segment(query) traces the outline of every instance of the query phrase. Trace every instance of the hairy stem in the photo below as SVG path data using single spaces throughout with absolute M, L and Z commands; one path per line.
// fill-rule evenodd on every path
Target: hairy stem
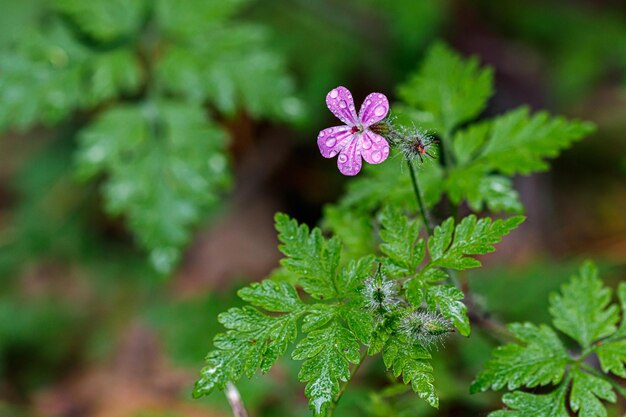
M 406 161 L 408 166 L 411 178 L 413 188 L 418 204 L 421 214 L 424 223 L 428 234 L 430 237 L 432 234 L 432 226 L 428 214 L 417 179 L 414 166 L 411 160 L 407 159 Z
M 350 373 L 350 376 L 347 381 L 343 382 L 338 393 L 333 401 L 330 405 L 327 412 L 327 417 L 332 417 L 339 401 L 346 389 L 349 383 L 357 372 L 364 361 L 367 355 L 367 349 L 362 352 L 360 356 L 359 363 L 354 366 Z
M 234 417 L 249 417 L 242 400 L 241 396 L 237 388 L 232 382 L 227 382 L 225 394 L 232 410 Z

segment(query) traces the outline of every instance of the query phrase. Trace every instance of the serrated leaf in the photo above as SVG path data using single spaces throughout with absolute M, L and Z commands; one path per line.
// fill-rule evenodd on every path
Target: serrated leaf
M 611 290 L 603 285 L 602 281 L 598 277 L 598 271 L 594 264 L 588 260 L 581 268 L 579 275 L 572 277 L 571 281 L 561 287 L 561 293 L 551 294 L 549 311 L 553 317 L 553 322 L 555 327 L 575 340 L 584 348 L 589 347 L 596 340 L 610 335 L 616 331 L 616 324 L 619 318 L 619 311 L 616 305 L 611 304 Z
M 423 240 L 418 240 L 420 226 L 415 220 L 411 220 L 404 215 L 399 208 L 391 206 L 387 206 L 381 214 L 381 223 L 382 227 L 380 235 L 383 242 L 380 246 L 380 250 L 389 257 L 390 261 L 394 264 L 394 275 L 398 277 L 409 276 L 415 274 L 417 268 L 424 258 L 425 252 L 425 244 Z
M 142 0 L 129 1 L 121 0 L 91 0 L 87 2 L 80 0 L 53 0 L 56 9 L 73 20 L 83 32 L 103 42 L 111 42 L 120 38 L 127 37 L 138 30 L 144 19 L 147 3 Z
M 562 384 L 559 388 L 545 395 L 538 395 L 517 391 L 513 393 L 508 393 L 503 396 L 503 403 L 512 409 L 510 410 L 501 410 L 489 414 L 489 417 L 569 417 L 569 413 L 565 405 L 565 398 L 567 390 L 567 384 Z
M 314 412 L 316 416 L 323 416 L 328 408 L 335 398 L 339 391 L 339 385 L 338 380 L 347 381 L 350 377 L 349 363 L 359 363 L 359 345 L 351 331 L 335 321 L 328 326 L 322 329 L 311 332 L 295 348 L 292 357 L 297 360 L 304 360 L 299 376 L 300 381 L 307 382 L 305 394 L 309 399 L 309 406 Z
M 423 347 L 411 342 L 401 334 L 396 334 L 386 340 L 382 353 L 385 366 L 392 371 L 395 377 L 402 376 L 402 379 L 405 384 L 411 384 L 413 391 L 417 393 L 419 397 L 426 400 L 433 408 L 438 408 L 439 400 L 436 394 L 434 384 L 433 370 L 429 361 L 431 356 Z
M 460 204 L 465 199 L 473 211 L 479 212 L 487 208 L 493 212 L 520 213 L 524 210 L 518 194 L 513 188 L 512 179 L 498 175 L 488 175 L 489 168 L 484 165 L 478 164 L 465 167 L 450 168 L 446 182 L 446 188 L 451 201 L 456 204 Z
M 484 369 L 478 376 L 471 386 L 472 393 L 486 390 L 490 388 L 496 390 L 506 387 L 511 390 L 524 386 L 530 388 L 550 384 L 557 384 L 562 380 L 569 357 L 557 335 L 550 327 L 544 325 L 536 326 L 530 323 L 515 323 L 508 326 L 514 336 L 520 340 L 521 344 L 507 344 L 496 348 Z
M 255 117 L 264 116 L 276 117 L 286 120 L 296 120 L 302 117 L 304 109 L 300 100 L 293 95 L 293 83 L 286 70 L 282 57 L 269 48 L 270 41 L 267 31 L 262 26 L 242 23 L 235 25 L 204 25 L 202 37 L 198 38 L 197 33 L 191 33 L 178 37 L 178 43 L 170 46 L 163 52 L 163 56 L 157 61 L 155 70 L 158 83 L 167 91 L 193 102 L 211 102 L 224 114 L 234 115 L 238 109 L 243 107 Z
M 361 257 L 374 252 L 374 232 L 370 214 L 366 211 L 354 210 L 347 210 L 337 206 L 331 205 L 326 205 L 324 209 L 322 228 L 331 232 L 343 242 L 343 252 L 349 260 Z
M 264 280 L 259 283 L 253 283 L 248 286 L 241 289 L 237 292 L 238 296 L 242 299 L 257 307 L 260 307 L 268 311 L 275 312 L 293 312 L 305 306 L 300 299 L 295 288 L 287 282 L 277 282 L 270 280 Z
M 606 409 L 601 400 L 605 400 L 614 403 L 618 399 L 609 382 L 584 372 L 577 368 L 573 368 L 572 373 L 573 377 L 569 403 L 573 411 L 578 413 L 578 417 L 606 417 L 607 413 Z
M 342 312 L 341 316 L 346 323 L 348 327 L 353 333 L 358 340 L 364 344 L 369 344 L 374 325 L 374 320 L 371 314 L 367 311 L 365 311 L 361 308 L 344 308 Z
M 599 359 L 602 369 L 606 373 L 611 372 L 616 375 L 626 379 L 626 340 L 623 339 L 618 341 L 602 343 L 594 349 Z
M 339 295 L 346 296 L 352 296 L 355 294 L 355 290 L 367 278 L 372 275 L 372 266 L 375 259 L 373 255 L 369 255 L 356 260 L 350 261 L 346 266 L 342 267 L 336 278 L 336 283 Z
M 399 97 L 408 104 L 424 111 L 431 113 L 437 130 L 443 133 L 451 132 L 459 124 L 475 117 L 482 111 L 493 92 L 493 78 L 491 68 L 480 69 L 475 58 L 464 60 L 456 53 L 443 44 L 436 44 L 429 51 L 419 71 L 403 85 L 398 90 Z
M 465 336 L 469 336 L 470 332 L 470 324 L 467 312 L 467 307 L 460 301 L 464 299 L 464 293 L 453 285 L 433 285 L 427 287 L 424 296 L 426 302 L 430 311 L 436 312 L 438 306 L 440 312 L 443 317 L 451 322 L 461 335 Z
M 288 314 L 272 317 L 264 315 L 252 307 L 233 308 L 219 315 L 219 321 L 229 330 L 225 333 L 218 334 L 214 339 L 215 350 L 208 353 L 206 360 L 206 366 L 202 369 L 200 379 L 196 382 L 193 393 L 195 397 L 209 394 L 216 389 L 223 389 L 228 381 L 236 381 L 243 376 L 252 377 L 259 367 L 265 374 L 280 356 L 284 354 L 288 345 L 294 341 L 297 335 L 297 328 L 296 323 L 300 313 Z
M 104 113 L 81 133 L 77 161 L 79 176 L 88 179 L 100 173 L 108 174 L 108 178 L 103 187 L 107 211 L 113 215 L 125 215 L 131 228 L 141 245 L 149 251 L 153 266 L 161 273 L 168 273 L 176 263 L 181 249 L 189 240 L 192 227 L 208 215 L 208 211 L 219 201 L 219 193 L 230 183 L 224 151 L 225 135 L 221 129 L 207 121 L 202 108 L 171 101 L 163 101 L 114 107 Z
M 462 129 L 456 132 L 452 140 L 452 150 L 454 154 L 457 165 L 463 167 L 474 159 L 477 155 L 479 151 L 487 140 L 490 128 L 490 124 L 486 122 L 481 123 L 475 123 L 464 129 Z
M 526 174 L 533 172 L 546 170 L 548 166 L 544 159 L 557 157 L 561 150 L 569 147 L 572 142 L 576 141 L 593 132 L 594 126 L 589 122 L 569 121 L 561 117 L 551 117 L 544 111 L 531 116 L 527 108 L 519 108 L 494 119 L 492 125 L 489 139 L 477 161 L 484 163 L 490 167 L 508 175 L 517 174 Z
M 619 284 L 617 291 L 618 299 L 619 299 L 622 313 L 622 317 L 621 322 L 617 331 L 612 337 L 617 338 L 626 337 L 626 283 L 623 282 Z
M 279 240 L 283 243 L 278 247 L 287 258 L 281 259 L 281 264 L 290 271 L 300 276 L 300 283 L 306 292 L 319 299 L 328 299 L 338 296 L 338 290 L 335 280 L 339 263 L 340 252 L 341 248 L 338 239 L 334 238 L 327 240 L 322 237 L 321 231 L 315 227 L 311 232 L 306 224 L 299 225 L 296 221 L 284 214 L 278 213 L 275 217 L 276 228 L 279 233 Z
M 363 168 L 363 172 L 356 178 L 348 183 L 347 191 L 338 203 L 338 207 L 349 212 L 355 211 L 359 213 L 378 210 L 385 205 L 401 208 L 408 212 L 414 212 L 418 209 L 409 174 L 402 158 L 397 151 L 393 151 L 384 163 L 373 165 L 366 164 Z M 429 161 L 420 166 L 417 173 L 425 204 L 429 208 L 440 201 L 443 189 L 443 171 L 440 165 L 435 161 Z
M 488 253 L 495 250 L 493 245 L 501 241 L 502 237 L 518 226 L 525 218 L 521 216 L 514 216 L 505 220 L 499 219 L 493 221 L 489 218 L 478 219 L 473 214 L 463 219 L 454 229 L 454 222 L 451 217 L 435 228 L 433 235 L 428 241 L 428 246 L 431 259 L 428 266 L 433 266 L 460 270 L 477 267 L 481 265 L 479 261 L 468 256 Z

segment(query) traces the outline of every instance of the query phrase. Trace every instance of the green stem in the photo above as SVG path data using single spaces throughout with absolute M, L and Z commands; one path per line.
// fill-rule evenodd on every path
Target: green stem
M 339 401 L 346 389 L 349 383 L 357 372 L 364 361 L 367 355 L 367 349 L 361 353 L 359 361 L 353 368 L 350 373 L 349 378 L 343 382 L 338 393 L 335 397 L 333 401 L 330 405 L 327 412 L 327 417 L 332 417 Z
M 427 230 L 428 235 L 431 236 L 432 234 L 432 226 L 430 222 L 426 208 L 419 185 L 417 179 L 414 166 L 411 160 L 407 159 L 406 161 L 408 166 L 411 178 L 413 188 L 421 214 L 424 223 Z

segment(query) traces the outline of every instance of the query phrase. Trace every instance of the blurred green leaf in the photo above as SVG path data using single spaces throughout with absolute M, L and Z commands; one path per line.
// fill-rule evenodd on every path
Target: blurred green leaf
M 476 58 L 464 60 L 455 52 L 443 44 L 435 44 L 429 51 L 419 71 L 403 85 L 398 90 L 398 94 L 403 101 L 412 106 L 432 114 L 434 120 L 433 127 L 441 134 L 448 135 L 460 124 L 474 118 L 485 108 L 487 101 L 493 93 L 493 77 L 491 69 L 480 69 Z
M 182 247 L 189 239 L 192 227 L 205 217 L 207 211 L 219 202 L 219 193 L 228 183 L 227 159 L 223 152 L 225 139 L 222 130 L 208 121 L 201 108 L 179 102 L 164 101 L 115 107 L 102 114 L 96 122 L 81 132 L 80 148 L 77 158 L 79 176 L 83 179 L 89 179 L 100 173 L 108 174 L 108 179 L 103 185 L 107 210 L 114 215 L 124 214 L 128 216 L 129 225 L 138 238 L 141 245 L 150 251 L 151 262 L 158 271 L 165 273 L 170 271 L 178 259 Z

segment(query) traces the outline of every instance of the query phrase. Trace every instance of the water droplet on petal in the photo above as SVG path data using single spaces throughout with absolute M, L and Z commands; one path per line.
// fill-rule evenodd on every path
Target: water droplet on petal
M 325 131 L 320 131 L 320 134 L 319 132 L 318 138 L 321 138 L 325 136 Z
M 340 155 L 338 159 L 340 163 L 345 163 L 347 160 L 347 156 L 345 154 L 341 154 L 343 155 Z
M 381 161 L 382 157 L 381 152 L 379 151 L 374 151 L 371 156 L 373 161 L 376 163 Z
M 368 100 L 367 99 L 365 103 L 368 107 L 371 103 L 371 100 L 369 99 Z
M 372 146 L 372 141 L 366 136 L 364 136 L 363 139 L 362 144 L 362 148 L 366 150 L 370 149 Z
M 335 98 L 338 96 L 338 91 L 335 89 L 333 89 L 330 93 L 330 97 L 334 99 Z
M 332 137 L 331 136 L 325 143 L 327 147 L 333 147 L 336 143 L 336 139 Z
M 329 153 L 329 157 L 331 157 L 331 158 L 337 155 L 338 151 L 333 149 L 333 151 L 332 149 Z
M 379 106 L 375 109 L 374 114 L 377 116 L 381 116 L 386 112 L 386 108 L 383 106 Z
M 340 100 L 342 101 L 339 101 L 339 106 L 342 108 L 346 108 L 347 106 L 346 102 L 344 100 Z

